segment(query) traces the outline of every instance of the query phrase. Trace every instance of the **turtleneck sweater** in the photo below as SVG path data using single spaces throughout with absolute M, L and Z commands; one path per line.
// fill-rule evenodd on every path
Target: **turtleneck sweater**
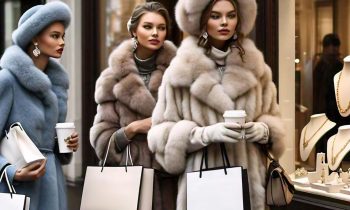
M 211 49 L 209 56 L 212 60 L 216 63 L 218 71 L 219 71 L 221 76 L 222 76 L 225 70 L 226 62 L 226 57 L 227 57 L 230 52 L 231 54 L 231 48 L 228 48 L 227 51 L 223 51 L 216 48 L 212 46 Z
M 136 54 L 134 54 L 134 59 L 139 72 L 139 74 L 142 78 L 147 88 L 149 83 L 152 72 L 156 69 L 156 54 L 152 55 L 151 57 L 144 60 L 141 59 L 136 56 Z

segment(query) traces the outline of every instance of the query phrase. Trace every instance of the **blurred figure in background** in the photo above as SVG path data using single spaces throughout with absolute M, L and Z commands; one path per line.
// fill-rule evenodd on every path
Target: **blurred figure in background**
M 326 95 L 328 83 L 333 81 L 333 76 L 337 73 L 342 69 L 343 65 L 341 61 L 339 49 L 341 43 L 339 38 L 337 34 L 328 34 L 324 36 L 322 44 L 323 46 L 323 51 L 321 55 L 320 59 L 317 63 L 313 72 L 313 114 L 322 113 L 326 113 Z

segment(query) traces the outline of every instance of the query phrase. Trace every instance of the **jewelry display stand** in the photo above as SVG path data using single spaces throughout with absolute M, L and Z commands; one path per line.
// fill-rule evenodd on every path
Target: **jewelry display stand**
M 311 115 L 309 123 L 304 127 L 301 134 L 299 147 L 300 151 L 300 156 L 302 160 L 302 161 L 306 161 L 308 158 L 312 150 L 315 146 L 318 141 L 319 140 L 320 140 L 322 136 L 336 125 L 337 124 L 331 121 L 330 121 L 324 113 L 320 114 Z
M 339 177 L 337 172 L 332 172 L 329 176 L 325 177 L 324 181 L 322 181 L 322 175 L 320 181 L 316 183 L 311 183 L 311 187 L 328 192 L 329 193 L 337 193 L 341 191 L 344 187 L 346 185 Z M 328 170 L 328 164 L 325 164 L 325 166 Z M 328 172 L 327 173 L 328 175 Z
M 345 156 L 350 150 L 350 125 L 346 125 L 338 128 L 338 133 L 330 137 L 327 143 L 327 160 L 329 164 L 329 168 L 334 171 L 338 168 L 341 162 Z
M 334 76 L 334 85 L 336 102 L 339 113 L 342 117 L 346 117 L 350 116 L 350 56 L 348 56 L 344 58 L 344 65 L 342 70 Z
M 340 178 L 341 177 L 343 181 L 346 185 L 343 189 L 340 190 L 340 194 L 341 193 L 345 194 L 350 195 L 350 170 L 349 168 L 348 172 L 343 172 L 340 174 Z
M 307 178 L 308 178 L 309 183 L 314 183 L 318 181 L 321 177 L 322 169 L 325 170 L 324 168 L 325 160 L 325 153 L 317 153 L 316 162 L 316 170 L 313 172 L 308 172 Z M 328 169 L 327 167 L 327 171 L 328 173 Z

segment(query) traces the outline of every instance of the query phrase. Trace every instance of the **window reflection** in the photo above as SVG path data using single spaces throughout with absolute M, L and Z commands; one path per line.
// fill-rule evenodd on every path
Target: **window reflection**
M 103 31 L 100 38 L 101 40 L 101 60 L 102 69 L 104 69 L 107 65 L 108 56 L 113 49 L 126 39 L 131 38 L 127 30 L 127 23 L 134 8 L 137 5 L 145 2 L 145 0 L 107 0 L 101 1 L 101 5 L 103 5 L 104 10 L 102 11 L 101 18 L 102 21 L 101 26 L 101 31 Z
M 314 168 L 315 158 L 315 148 L 306 162 L 302 162 L 300 158 L 299 147 L 301 132 L 304 127 L 309 121 L 312 114 L 323 112 L 322 109 L 317 110 L 320 106 L 320 100 L 316 100 L 314 96 L 322 92 L 321 87 L 318 87 L 315 78 L 315 70 L 316 64 L 320 61 L 322 53 L 325 51 L 322 45 L 322 42 L 326 34 L 338 34 L 341 44 L 338 50 L 340 54 L 339 57 L 341 61 L 346 56 L 350 54 L 350 45 L 349 41 L 350 25 L 350 0 L 296 0 L 296 58 L 295 62 L 296 80 L 296 122 L 296 159 L 297 167 L 302 166 L 308 168 Z M 323 150 L 322 146 L 317 145 L 317 148 Z M 331 80 L 333 76 L 329 76 Z

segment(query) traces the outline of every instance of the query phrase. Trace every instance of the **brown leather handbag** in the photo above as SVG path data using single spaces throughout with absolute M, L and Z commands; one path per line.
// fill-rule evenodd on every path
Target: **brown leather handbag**
M 267 171 L 266 192 L 266 199 L 267 205 L 272 206 L 285 206 L 289 204 L 292 200 L 295 189 L 289 177 L 281 166 L 278 161 L 273 159 L 267 151 L 267 156 L 270 160 L 271 161 Z

